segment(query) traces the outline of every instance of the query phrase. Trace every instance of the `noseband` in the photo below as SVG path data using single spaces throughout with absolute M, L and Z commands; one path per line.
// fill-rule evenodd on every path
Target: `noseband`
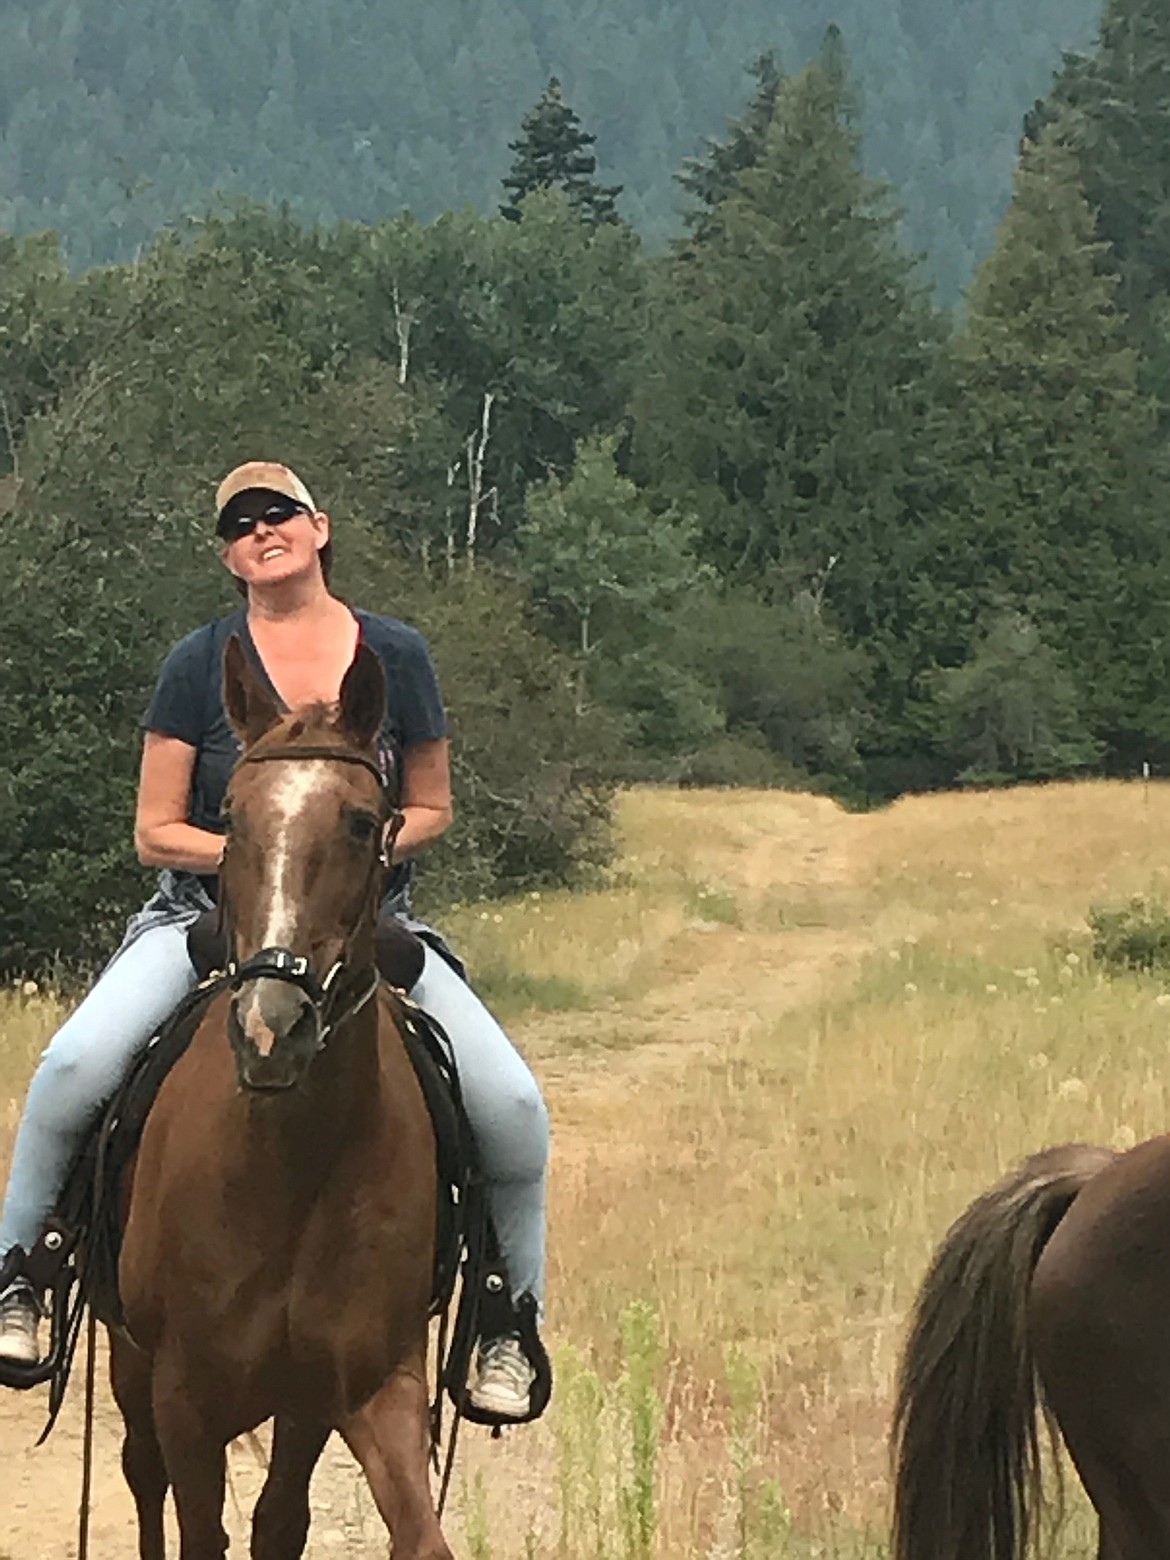
M 262 978 L 280 980 L 298 987 L 308 999 L 318 1023 L 317 1047 L 322 1050 L 333 1032 L 368 1003 L 379 986 L 379 975 L 375 964 L 371 979 L 353 1002 L 326 1023 L 325 1010 L 332 997 L 335 983 L 346 967 L 345 955 L 338 959 L 323 978 L 319 978 L 307 958 L 280 945 L 261 949 L 242 963 L 231 957 L 227 966 L 231 991 L 238 992 L 246 982 Z M 377 762 L 364 754 L 344 751 L 330 746 L 307 745 L 276 747 L 264 751 L 246 753 L 239 759 L 240 764 L 303 759 L 325 760 L 359 765 L 371 773 L 378 782 L 384 820 L 397 819 L 371 866 L 371 876 L 378 866 L 388 867 L 394 838 L 401 824 L 401 815 L 391 794 L 391 782 Z

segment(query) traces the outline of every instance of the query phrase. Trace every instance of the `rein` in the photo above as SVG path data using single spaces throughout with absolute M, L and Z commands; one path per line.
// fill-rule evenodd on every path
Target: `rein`
M 263 948 L 242 963 L 232 957 L 226 968 L 231 990 L 237 993 L 247 981 L 262 978 L 281 980 L 297 987 L 309 998 L 318 1022 L 317 1049 L 323 1049 L 331 1036 L 367 1005 L 377 991 L 380 978 L 375 964 L 371 977 L 357 997 L 343 1011 L 326 1020 L 326 1010 L 336 988 L 334 984 L 347 966 L 344 953 L 320 980 L 307 958 L 281 946 Z M 378 867 L 388 868 L 393 844 L 403 819 L 390 794 L 390 781 L 377 762 L 367 755 L 326 745 L 303 744 L 275 747 L 242 755 L 239 764 L 305 759 L 350 763 L 364 768 L 377 779 L 385 820 L 394 822 L 370 868 L 371 879 Z

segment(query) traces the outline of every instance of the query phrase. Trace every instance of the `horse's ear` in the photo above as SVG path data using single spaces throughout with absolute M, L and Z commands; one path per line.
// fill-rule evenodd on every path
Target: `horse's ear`
M 249 661 L 238 635 L 233 633 L 226 644 L 223 657 L 223 694 L 225 709 L 232 728 L 244 747 L 249 747 L 278 721 L 281 715 L 277 702 Z
M 371 746 L 382 724 L 386 710 L 386 681 L 380 657 L 366 644 L 361 642 L 341 684 L 337 726 L 355 745 L 364 748 Z

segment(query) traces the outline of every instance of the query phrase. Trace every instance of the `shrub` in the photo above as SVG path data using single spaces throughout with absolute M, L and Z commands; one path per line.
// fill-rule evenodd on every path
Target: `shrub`
M 1162 904 L 1139 894 L 1120 907 L 1093 907 L 1087 917 L 1092 934 L 1092 951 L 1094 960 L 1111 973 L 1170 970 L 1170 912 Z

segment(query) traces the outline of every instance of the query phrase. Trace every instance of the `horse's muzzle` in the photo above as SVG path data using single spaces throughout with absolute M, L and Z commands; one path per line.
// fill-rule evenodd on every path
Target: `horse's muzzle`
M 287 981 L 262 977 L 244 983 L 234 997 L 229 1010 L 228 1029 L 241 1086 L 255 1092 L 279 1092 L 301 1084 L 321 1045 L 321 1024 L 317 1009 L 306 993 Z

